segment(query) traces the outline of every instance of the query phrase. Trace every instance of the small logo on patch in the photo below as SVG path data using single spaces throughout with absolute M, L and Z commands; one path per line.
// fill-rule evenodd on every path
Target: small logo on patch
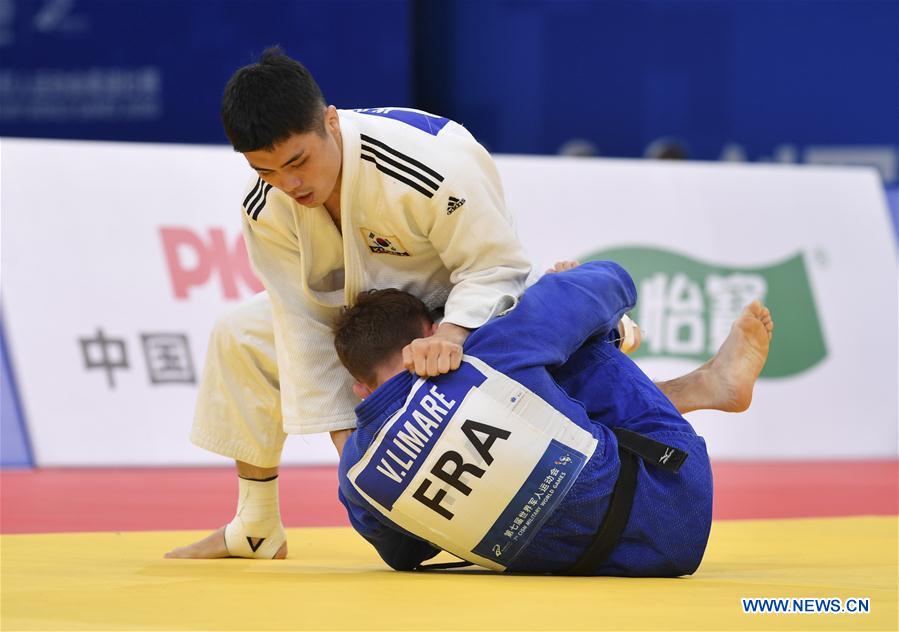
M 377 254 L 386 254 L 407 257 L 410 255 L 398 238 L 391 235 L 380 235 L 369 229 L 362 227 L 360 230 L 365 241 L 371 252 Z
M 446 214 L 450 215 L 457 210 L 466 203 L 466 198 L 457 198 L 453 196 L 449 196 Z

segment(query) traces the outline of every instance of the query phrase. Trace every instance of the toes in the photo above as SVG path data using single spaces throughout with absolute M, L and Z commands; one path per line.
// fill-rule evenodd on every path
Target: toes
M 744 314 L 747 314 L 759 319 L 761 319 L 765 313 L 766 309 L 763 305 L 759 299 L 755 299 L 749 304 L 744 308 Z
M 774 323 L 771 317 L 769 312 L 761 321 L 768 335 L 769 339 L 772 337 L 774 327 Z
M 769 333 L 773 330 L 773 320 L 770 311 L 759 299 L 755 299 L 744 308 L 743 314 L 754 318 L 762 322 Z

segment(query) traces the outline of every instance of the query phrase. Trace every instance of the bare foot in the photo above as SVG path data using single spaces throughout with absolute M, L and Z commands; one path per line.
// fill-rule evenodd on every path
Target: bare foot
M 192 544 L 183 547 L 179 547 L 165 554 L 164 558 L 191 559 L 215 559 L 232 557 L 225 545 L 224 526 L 211 534 Z M 285 541 L 278 550 L 273 559 L 285 559 L 287 555 L 287 542 Z
M 727 412 L 741 412 L 747 410 L 751 402 L 754 385 L 766 361 L 774 325 L 770 312 L 760 301 L 756 300 L 745 308 L 734 323 L 728 336 L 713 358 L 698 369 L 705 374 L 703 382 L 709 390 L 707 394 L 708 399 L 706 407 Z

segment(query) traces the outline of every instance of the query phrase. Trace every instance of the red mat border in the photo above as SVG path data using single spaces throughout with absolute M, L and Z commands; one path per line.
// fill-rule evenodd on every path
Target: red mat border
M 231 468 L 97 468 L 85 469 L 45 468 L 0 471 L 0 533 L 213 529 L 226 523 L 233 515 L 236 498 L 236 477 Z M 876 461 L 779 462 L 719 462 L 713 464 L 715 483 L 714 518 L 719 519 L 764 519 L 864 515 L 896 515 L 899 504 L 899 460 L 880 460 Z M 337 481 L 335 466 L 282 468 L 280 488 L 283 520 L 287 527 L 326 526 L 348 526 L 345 512 L 336 497 Z

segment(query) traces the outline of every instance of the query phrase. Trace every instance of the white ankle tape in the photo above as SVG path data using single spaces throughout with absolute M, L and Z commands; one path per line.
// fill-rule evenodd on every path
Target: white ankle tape
M 225 544 L 232 557 L 272 559 L 286 539 L 280 516 L 278 490 L 278 482 L 277 477 L 271 480 L 259 481 L 239 478 L 239 499 L 235 518 L 225 527 Z

